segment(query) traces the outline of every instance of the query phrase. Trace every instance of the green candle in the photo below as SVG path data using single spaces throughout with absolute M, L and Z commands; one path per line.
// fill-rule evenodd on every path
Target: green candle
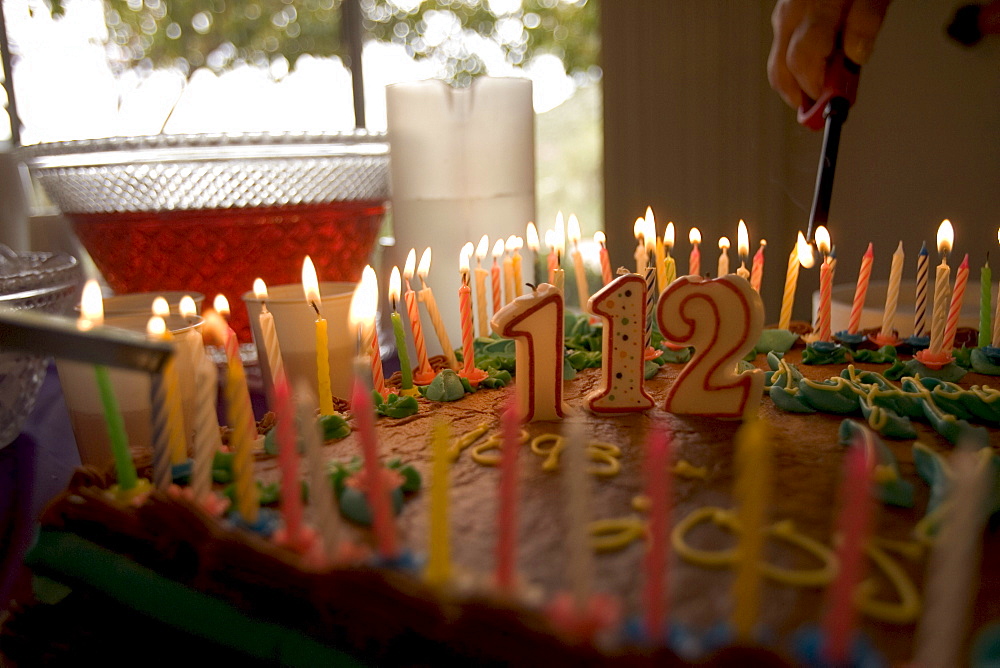
M 400 314 L 394 309 L 391 315 L 391 319 L 400 365 L 400 369 L 402 377 L 401 388 L 405 391 L 413 388 L 412 372 L 406 345 L 406 341 Z
M 992 281 L 991 272 L 987 256 L 987 261 L 981 269 L 981 284 L 980 317 L 978 343 L 979 347 L 987 346 L 991 344 L 991 284 Z
M 137 485 L 137 475 L 128 445 L 128 440 L 123 420 L 117 399 L 114 393 L 107 367 L 100 365 L 95 365 L 95 374 L 100 397 L 102 403 L 118 480 L 119 489 L 125 491 L 131 490 Z

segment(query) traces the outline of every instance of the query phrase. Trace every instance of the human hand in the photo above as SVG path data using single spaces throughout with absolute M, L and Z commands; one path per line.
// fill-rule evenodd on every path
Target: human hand
M 868 61 L 889 4 L 891 0 L 778 0 L 772 14 L 773 40 L 768 60 L 768 78 L 771 86 L 793 108 L 799 108 L 806 97 L 813 99 L 819 98 L 823 87 L 828 60 L 836 48 L 839 37 L 846 57 L 860 65 Z

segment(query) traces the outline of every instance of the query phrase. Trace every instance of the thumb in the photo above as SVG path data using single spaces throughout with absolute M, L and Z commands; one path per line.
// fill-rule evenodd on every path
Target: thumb
M 852 4 L 845 21 L 843 37 L 843 46 L 845 55 L 851 60 L 859 64 L 866 64 L 871 56 L 876 38 L 882 25 L 886 12 L 891 0 L 856 0 Z

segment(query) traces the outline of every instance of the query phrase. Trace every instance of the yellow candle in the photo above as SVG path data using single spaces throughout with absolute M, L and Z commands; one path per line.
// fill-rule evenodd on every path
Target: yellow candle
M 947 262 L 947 255 L 951 250 L 954 237 L 953 228 L 949 220 L 944 220 L 939 227 L 937 239 L 938 250 L 941 255 L 941 263 L 936 267 L 934 293 L 934 306 L 932 318 L 930 350 L 938 353 L 942 348 L 944 335 L 945 323 L 950 304 L 951 291 L 950 286 L 950 268 Z
M 553 272 L 553 276 L 554 286 L 563 294 L 564 288 L 565 274 L 561 265 L 563 256 L 565 252 L 566 238 L 566 230 L 561 211 L 557 216 L 556 224 L 553 239 L 553 246 L 556 256 L 555 268 Z
M 430 498 L 430 520 L 428 558 L 425 574 L 426 580 L 433 585 L 440 586 L 445 584 L 451 577 L 449 514 L 449 495 L 450 487 L 449 480 L 450 458 L 449 452 L 450 432 L 447 422 L 440 422 L 432 428 L 432 447 L 433 459 Z
M 508 304 L 515 298 L 516 282 L 514 267 L 514 248 L 516 244 L 514 236 L 510 236 L 505 243 L 505 248 L 506 254 L 503 260 L 502 265 L 504 281 L 504 305 Z
M 811 250 L 804 238 L 803 234 L 799 231 L 797 241 L 789 256 L 779 319 L 778 328 L 787 330 L 790 324 L 796 289 L 799 270 L 803 258 L 808 254 L 811 260 Z
M 675 228 L 673 222 L 668 222 L 666 229 L 663 236 L 663 242 L 665 253 L 665 258 L 664 262 L 665 268 L 665 285 L 661 288 L 661 292 L 676 279 L 676 264 L 672 254 L 675 241 Z
M 316 364 L 319 407 L 322 415 L 331 415 L 335 414 L 331 385 L 329 358 L 327 321 L 321 315 L 321 300 L 316 272 L 311 258 L 307 255 L 304 261 L 302 272 L 302 279 L 306 302 L 316 311 L 315 332 Z
M 586 311 L 588 301 L 590 297 L 582 255 L 579 249 L 579 242 L 581 235 L 579 223 L 575 214 L 571 214 L 568 223 L 567 235 L 573 247 L 572 256 L 579 301 L 581 311 Z
M 733 593 L 734 602 L 733 625 L 737 638 L 742 641 L 750 640 L 753 629 L 757 622 L 761 596 L 761 581 L 759 564 L 764 542 L 763 530 L 766 524 L 771 487 L 771 458 L 770 445 L 771 431 L 766 421 L 756 419 L 745 422 L 735 434 L 735 484 L 734 495 L 738 508 L 737 514 L 740 527 L 740 540 L 737 549 L 736 574 Z
M 512 246 L 512 256 L 513 278 L 514 293 L 515 297 L 523 295 L 522 262 L 520 251 L 524 243 L 522 238 L 514 236 Z

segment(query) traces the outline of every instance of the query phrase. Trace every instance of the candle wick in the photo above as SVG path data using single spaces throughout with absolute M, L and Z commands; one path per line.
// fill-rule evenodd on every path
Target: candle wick
M 318 304 L 314 301 L 310 301 L 310 305 L 314 310 L 318 317 L 322 317 L 321 314 Z

